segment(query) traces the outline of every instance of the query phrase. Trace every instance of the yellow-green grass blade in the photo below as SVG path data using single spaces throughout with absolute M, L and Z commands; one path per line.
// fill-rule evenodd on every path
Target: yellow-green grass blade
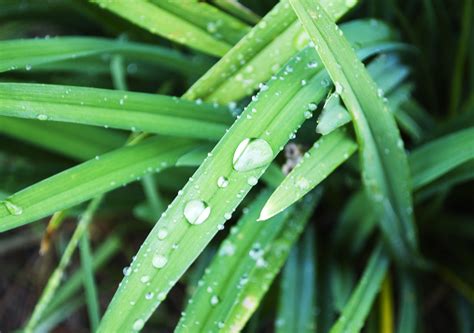
M 215 106 L 205 103 L 196 103 L 168 96 L 131 92 L 123 92 L 111 90 L 65 86 L 17 83 L 0 83 L 0 115 L 6 116 L 45 120 L 79 123 L 83 124 L 139 131 L 158 133 L 163 135 L 218 140 L 224 133 L 227 126 L 232 122 L 232 118 L 225 108 Z
M 289 256 L 282 273 L 280 285 L 280 290 L 278 308 L 275 323 L 275 331 L 278 333 L 293 332 L 314 332 L 316 328 L 315 323 L 316 307 L 316 296 L 315 292 L 316 280 L 315 245 L 315 230 L 310 225 L 305 232 L 302 241 L 294 246 Z
M 95 158 L 46 179 L 12 195 L 3 201 L 0 207 L 0 232 L 12 229 L 49 215 L 56 211 L 71 207 L 103 193 L 110 191 L 133 181 L 150 172 L 157 172 L 167 167 L 173 166 L 179 157 L 194 147 L 195 143 L 181 139 L 166 139 L 157 137 L 136 145 L 118 149 Z
M 163 300 L 170 289 L 222 226 L 278 153 L 306 118 L 309 103 L 317 103 L 328 94 L 329 80 L 325 72 L 308 65 L 317 56 L 312 48 L 305 48 L 284 67 L 280 73 L 267 83 L 266 88 L 254 97 L 243 113 L 219 142 L 162 216 L 144 242 L 131 266 L 132 274 L 126 276 L 111 302 L 99 328 L 99 332 L 104 332 L 120 330 L 141 329 L 154 310 Z M 379 46 L 367 49 L 366 56 L 380 50 Z M 166 232 L 166 239 L 159 239 L 158 234 Z M 154 298 L 147 299 L 145 295 L 153 293 Z M 152 265 L 155 258 L 157 265 Z
M 231 47 L 229 43 L 216 39 L 213 35 L 180 17 L 161 8 L 146 0 L 136 0 L 134 1 L 120 0 L 111 1 L 107 0 L 92 0 L 90 1 L 97 4 L 102 8 L 108 10 L 137 25 L 155 34 L 159 35 L 172 41 L 198 50 L 216 56 L 221 56 L 227 52 Z
M 339 28 L 318 2 L 314 3 L 308 0 L 289 0 L 295 11 L 314 43 L 318 53 L 336 86 L 336 92 L 340 94 L 348 110 L 351 114 L 359 146 L 363 182 L 378 214 L 381 227 L 391 247 L 393 253 L 400 263 L 409 264 L 416 262 L 418 249 L 416 231 L 413 219 L 413 212 L 409 168 L 402 140 L 394 119 L 373 81 L 362 63 L 357 58 L 355 53 Z
M 66 247 L 58 265 L 48 280 L 43 292 L 35 306 L 33 312 L 24 329 L 24 332 L 29 333 L 33 332 L 48 305 L 53 298 L 55 293 L 58 288 L 66 269 L 70 262 L 77 246 L 81 238 L 87 230 L 88 225 L 90 224 L 94 214 L 101 202 L 102 196 L 99 197 L 92 200 L 84 212 L 75 229 Z
M 357 150 L 357 145 L 348 133 L 346 128 L 342 128 L 334 131 L 318 140 L 308 152 L 304 156 L 299 165 L 289 174 L 272 195 L 263 209 L 259 218 L 261 220 L 266 220 L 282 211 L 302 197 L 318 184 L 320 183 Z
M 190 99 L 200 98 L 204 100 L 216 101 L 222 104 L 233 102 L 251 94 L 260 84 L 266 81 L 275 73 L 298 51 L 307 45 L 308 39 L 296 18 L 287 1 L 285 0 L 276 5 L 259 23 L 230 50 L 205 74 L 187 91 L 184 97 Z M 334 18 L 338 19 L 353 7 L 355 1 L 348 4 L 343 0 L 328 0 L 323 2 L 326 9 L 330 11 Z M 359 37 L 364 35 L 359 33 Z
M 139 60 L 160 66 L 160 67 L 187 74 L 200 74 L 207 68 L 207 63 L 192 58 L 181 53 L 170 49 L 154 45 L 95 37 L 56 37 L 45 39 L 20 39 L 0 41 L 0 72 L 15 70 L 30 70 L 35 68 L 35 66 L 68 60 L 73 60 L 90 56 L 113 53 L 122 55 L 129 59 Z M 194 66 L 188 66 L 191 62 Z
M 126 140 L 126 136 L 111 130 L 95 127 L 77 124 L 46 122 L 35 120 L 0 116 L 0 133 L 62 155 L 80 161 L 89 159 L 122 146 Z
M 195 25 L 212 36 L 216 39 L 226 42 L 231 45 L 236 43 L 250 30 L 249 26 L 238 19 L 224 12 L 208 3 L 194 0 L 185 2 L 179 1 L 173 1 L 151 0 L 155 5 Z
M 257 307 L 289 254 L 291 247 L 298 237 L 311 214 L 315 201 L 308 200 L 293 210 L 280 215 L 265 223 L 260 223 L 256 221 L 259 211 L 270 193 L 266 190 L 257 197 L 230 234 L 223 242 L 207 269 L 177 326 L 175 332 L 225 331 L 240 331 Z
M 363 273 L 355 289 L 351 295 L 340 316 L 330 330 L 330 333 L 355 332 L 359 332 L 361 329 L 370 310 L 376 296 L 381 286 L 384 277 L 388 269 L 389 262 L 389 258 L 383 247 L 379 244 L 375 248 Z

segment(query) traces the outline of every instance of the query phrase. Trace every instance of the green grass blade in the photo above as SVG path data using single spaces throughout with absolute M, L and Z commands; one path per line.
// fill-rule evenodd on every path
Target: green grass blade
M 399 333 L 413 333 L 417 332 L 418 326 L 417 327 L 418 313 L 418 304 L 417 297 L 418 291 L 416 287 L 415 280 L 412 272 L 404 271 L 399 274 L 400 278 L 400 297 L 398 311 L 398 318 L 396 332 Z
M 312 48 L 306 48 L 296 56 L 267 84 L 265 89 L 258 94 L 213 150 L 157 223 L 143 244 L 132 265 L 132 270 L 140 266 L 136 273 L 126 276 L 110 305 L 98 331 L 126 330 L 142 326 L 172 286 L 208 243 L 263 173 L 272 160 L 306 118 L 308 104 L 317 103 L 326 96 L 329 88 L 327 74 L 319 69 L 306 66 L 317 56 Z M 162 263 L 173 262 L 173 264 L 158 268 L 154 267 L 146 249 L 153 253 Z M 187 206 L 201 212 L 196 219 L 186 217 L 183 213 Z M 152 301 L 146 300 L 145 295 L 151 292 L 160 296 Z M 164 229 L 168 235 L 165 240 L 158 240 L 158 233 Z M 220 177 L 225 177 L 228 182 L 227 186 L 218 185 Z M 175 251 L 176 246 L 183 246 L 185 250 Z M 202 223 L 195 227 L 189 220 Z M 377 45 L 369 54 L 380 49 Z M 130 302 L 134 302 L 134 306 L 130 308 Z
M 408 164 L 401 138 L 393 117 L 377 90 L 377 86 L 373 81 L 340 30 L 318 2 L 315 4 L 308 0 L 289 0 L 308 33 L 315 43 L 315 47 L 336 86 L 336 92 L 340 94 L 353 119 L 360 150 L 363 180 L 370 197 L 374 204 L 374 208 L 379 212 L 381 227 L 392 249 L 393 254 L 403 263 L 407 264 L 416 259 L 417 243 L 416 231 L 413 218 L 410 178 Z
M 410 165 L 413 176 L 413 188 L 419 188 L 428 184 L 437 178 L 456 167 L 470 160 L 474 159 L 474 126 L 442 137 L 432 141 L 416 149 L 410 156 Z
M 212 3 L 234 16 L 239 18 L 244 21 L 249 23 L 254 24 L 258 23 L 261 18 L 256 14 L 236 0 L 212 0 Z
M 221 108 L 205 103 L 196 103 L 167 96 L 141 93 L 123 92 L 103 89 L 50 85 L 14 83 L 0 83 L 0 115 L 35 119 L 78 123 L 138 131 L 143 131 L 175 136 L 218 140 L 224 133 L 227 125 L 231 123 L 232 118 L 225 108 Z
M 76 124 L 45 122 L 41 122 L 37 120 L 22 119 L 0 116 L 0 133 L 4 134 L 16 139 L 27 142 L 42 148 L 79 161 L 91 159 L 98 155 L 115 149 L 123 145 L 126 141 L 126 137 L 117 132 L 100 128 Z
M 370 258 L 366 268 L 359 282 L 351 296 L 348 302 L 345 306 L 339 318 L 331 328 L 330 333 L 355 332 L 359 332 L 361 329 L 373 303 L 382 283 L 382 281 L 388 269 L 389 259 L 382 246 L 378 245 L 374 250 Z
M 88 230 L 86 230 L 80 240 L 79 246 L 81 259 L 81 264 L 83 272 L 84 287 L 86 296 L 86 302 L 88 311 L 90 326 L 91 331 L 95 332 L 99 324 L 100 318 L 100 311 L 99 306 L 97 289 L 92 266 L 92 257 L 88 232 Z
M 199 1 L 189 1 L 185 2 L 175 1 L 170 1 L 152 0 L 153 3 L 163 9 L 197 26 L 202 30 L 208 33 L 216 39 L 226 42 L 231 45 L 236 43 L 250 30 L 249 26 L 238 19 L 230 15 L 207 3 Z
M 161 170 L 174 164 L 180 156 L 193 148 L 194 144 L 189 141 L 174 139 L 155 138 L 133 146 L 121 148 L 88 161 L 53 176 L 12 195 L 2 202 L 0 206 L 0 231 L 5 231 L 29 223 L 63 209 L 68 208 L 106 192 L 117 188 L 135 180 L 147 173 Z
M 178 325 L 175 332 L 211 331 L 215 330 L 232 331 L 240 331 L 257 307 L 274 278 L 282 266 L 288 255 L 292 245 L 296 240 L 308 219 L 314 205 L 310 200 L 299 207 L 298 215 L 293 211 L 282 214 L 267 222 L 263 223 L 256 222 L 259 212 L 268 196 L 269 192 L 263 192 L 252 204 L 247 212 L 241 219 L 234 230 L 222 244 L 217 254 L 209 266 Z
M 221 56 L 231 48 L 231 45 L 223 41 L 218 40 L 212 35 L 206 31 L 204 31 L 197 26 L 145 0 L 136 0 L 132 2 L 121 0 L 111 2 L 107 0 L 91 0 L 91 2 L 98 4 L 100 7 L 110 11 L 135 24 L 153 33 L 173 41 L 215 56 Z
M 278 310 L 275 325 L 277 333 L 294 332 L 298 332 L 302 333 L 315 331 L 315 310 L 316 300 L 315 296 L 316 277 L 315 258 L 314 229 L 310 226 L 303 236 L 303 242 L 294 246 L 286 263 L 282 274 L 280 290 Z
M 36 66 L 46 64 L 68 60 L 74 60 L 90 56 L 112 53 L 122 55 L 129 59 L 140 60 L 182 73 L 187 74 L 201 74 L 207 67 L 206 63 L 198 60 L 193 60 L 189 57 L 184 55 L 179 52 L 159 46 L 103 38 L 81 37 L 56 37 L 48 39 L 24 39 L 0 41 L 0 48 L 2 51 L 0 54 L 0 72 L 19 69 L 30 70 L 34 70 Z M 187 66 L 192 62 L 194 66 Z
M 187 91 L 184 97 L 190 99 L 199 99 L 215 101 L 223 104 L 234 102 L 253 93 L 259 84 L 266 81 L 275 73 L 297 52 L 307 45 L 308 40 L 287 1 L 281 1 L 244 37 L 216 64 Z M 336 20 L 351 9 L 355 2 L 348 3 L 343 0 L 328 0 L 323 3 Z
M 291 172 L 274 192 L 263 209 L 260 216 L 259 220 L 265 220 L 279 213 L 298 200 L 321 182 L 357 150 L 357 145 L 346 131 L 345 127 L 334 131 L 318 140 L 303 158 L 298 167 Z
M 77 225 L 77 226 L 63 254 L 57 267 L 52 274 L 49 279 L 38 302 L 37 303 L 31 317 L 25 327 L 24 331 L 28 333 L 33 332 L 45 310 L 48 305 L 53 298 L 68 265 L 81 238 L 86 231 L 100 203 L 102 197 L 100 197 L 91 201 Z

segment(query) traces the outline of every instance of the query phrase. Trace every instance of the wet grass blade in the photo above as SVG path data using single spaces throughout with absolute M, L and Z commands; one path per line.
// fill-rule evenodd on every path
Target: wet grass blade
M 194 147 L 194 143 L 185 140 L 175 139 L 155 138 L 133 146 L 121 148 L 88 161 L 53 176 L 12 195 L 3 201 L 0 207 L 0 232 L 15 228 L 51 214 L 59 210 L 65 209 L 85 201 L 105 192 L 110 191 L 133 181 L 147 173 L 156 172 L 173 165 L 182 155 Z
M 411 264 L 417 257 L 417 242 L 416 231 L 413 219 L 413 214 L 409 168 L 402 141 L 394 120 L 377 87 L 340 30 L 318 2 L 315 4 L 308 0 L 289 0 L 295 11 L 314 43 L 318 53 L 336 87 L 336 91 L 340 95 L 352 117 L 359 146 L 360 152 L 363 181 L 376 210 L 378 211 L 382 229 L 395 257 L 402 263 Z
M 95 212 L 100 204 L 101 197 L 91 201 L 78 223 L 76 228 L 63 254 L 57 267 L 50 277 L 45 288 L 36 305 L 30 318 L 25 327 L 24 331 L 28 333 L 33 332 L 48 305 L 53 298 L 68 265 L 81 238 L 87 230 L 87 228 L 91 221 Z
M 339 318 L 331 328 L 330 333 L 355 332 L 360 331 L 376 297 L 388 268 L 389 259 L 383 248 L 379 244 L 374 250 L 360 280 L 350 298 L 348 302 L 345 306 Z
M 255 96 L 240 117 L 219 142 L 162 216 L 146 239 L 131 266 L 131 270 L 135 272 L 125 277 L 114 297 L 103 319 L 98 331 L 106 332 L 118 330 L 141 329 L 154 310 L 162 301 L 170 289 L 218 231 L 259 178 L 271 162 L 306 118 L 309 103 L 318 103 L 327 95 L 329 88 L 329 80 L 326 73 L 318 68 L 308 65 L 317 56 L 313 48 L 306 48 L 299 53 L 271 80 L 265 85 L 265 89 Z M 372 54 L 380 50 L 380 45 L 369 50 L 366 55 Z M 148 300 L 145 296 L 151 292 L 158 297 Z M 166 239 L 159 239 L 158 234 L 166 231 Z M 380 38 L 379 31 L 370 37 Z
M 282 214 L 265 223 L 256 222 L 259 212 L 270 192 L 266 191 L 259 195 L 240 220 L 236 227 L 221 245 L 217 254 L 209 266 L 178 325 L 176 332 L 224 330 L 225 331 L 240 331 L 255 310 L 289 254 L 290 249 L 302 230 L 314 206 L 309 200 L 298 207 L 298 216 L 295 210 Z M 258 284 L 259 290 L 255 288 Z
M 62 155 L 80 161 L 89 159 L 122 146 L 126 142 L 126 137 L 117 132 L 100 128 L 76 124 L 45 122 L 41 122 L 37 120 L 22 119 L 0 116 L 0 133 L 7 135 L 13 138 L 27 142 L 42 148 Z
M 16 83 L 0 83 L 0 115 L 14 117 L 77 123 L 137 131 L 143 131 L 173 136 L 218 140 L 224 133 L 227 126 L 233 121 L 226 108 L 218 107 L 205 103 L 196 103 L 167 96 L 132 92 L 122 92 L 111 90 L 65 86 Z
M 306 153 L 298 167 L 291 172 L 274 192 L 263 209 L 260 216 L 259 220 L 265 220 L 279 213 L 298 200 L 324 180 L 329 175 L 340 165 L 350 157 L 357 149 L 357 145 L 348 133 L 346 128 L 342 128 L 334 131 L 318 140 L 308 152 Z
M 284 267 L 281 279 L 278 310 L 275 325 L 276 333 L 295 332 L 303 333 L 306 332 L 315 332 L 315 327 L 316 296 L 315 292 L 316 280 L 314 228 L 310 226 L 305 232 L 302 242 L 294 246 Z
M 256 14 L 236 0 L 212 0 L 212 3 L 234 16 L 239 18 L 244 21 L 249 23 L 254 24 L 258 23 L 261 18 Z
M 205 74 L 187 91 L 184 97 L 190 99 L 200 99 L 214 101 L 224 104 L 236 102 L 243 97 L 252 94 L 259 84 L 265 82 L 274 74 L 296 53 L 305 47 L 309 40 L 297 20 L 287 1 L 281 1 L 245 36 L 230 50 Z M 338 19 L 355 5 L 355 1 L 349 4 L 343 0 L 325 1 L 326 8 L 334 18 Z M 364 35 L 360 33 L 359 37 Z
M 120 0 L 111 2 L 107 0 L 92 0 L 91 2 L 98 4 L 100 7 L 110 11 L 139 26 L 153 33 L 161 36 L 175 42 L 215 56 L 221 56 L 227 52 L 232 46 L 228 43 L 217 39 L 212 35 L 206 31 L 176 15 L 165 10 L 150 2 L 143 0 L 136 0 L 132 2 Z
M 207 63 L 186 56 L 179 52 L 159 46 L 146 44 L 101 38 L 83 37 L 56 37 L 48 39 L 21 39 L 0 41 L 0 48 L 2 51 L 0 54 L 0 72 L 15 70 L 24 70 L 28 71 L 33 69 L 38 65 L 46 64 L 68 60 L 74 60 L 90 56 L 113 53 L 123 55 L 129 59 L 140 60 L 182 73 L 189 74 L 199 74 L 206 70 Z M 191 62 L 194 66 L 188 66 Z

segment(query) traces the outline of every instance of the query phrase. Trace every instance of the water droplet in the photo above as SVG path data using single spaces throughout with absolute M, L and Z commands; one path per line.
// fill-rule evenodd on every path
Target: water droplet
M 211 298 L 210 302 L 213 306 L 217 305 L 220 301 L 218 297 L 219 296 L 213 295 Z
M 160 301 L 163 301 L 166 297 L 167 293 L 166 295 L 166 292 L 161 292 L 157 295 L 157 299 Z
M 146 283 L 149 282 L 150 278 L 149 276 L 145 275 L 141 277 L 140 280 L 142 283 Z
M 258 182 L 258 181 L 257 177 L 252 176 L 248 178 L 247 183 L 251 186 L 253 186 L 257 184 Z
M 38 120 L 44 121 L 48 119 L 47 115 L 43 114 L 39 114 L 37 117 Z
M 305 111 L 304 114 L 305 119 L 309 119 L 313 116 L 312 112 L 308 111 Z
M 152 265 L 156 268 L 162 268 L 167 264 L 168 260 L 165 256 L 161 255 L 155 255 L 152 260 Z
M 229 183 L 228 179 L 226 177 L 222 176 L 218 178 L 217 183 L 218 187 L 223 188 L 227 187 Z
M 27 64 L 25 67 L 26 70 L 29 71 L 32 69 L 32 65 L 31 64 Z
M 158 239 L 162 240 L 166 238 L 168 235 L 168 231 L 164 228 L 163 228 L 158 231 Z
M 186 205 L 184 209 L 184 215 L 187 221 L 191 224 L 197 225 L 203 223 L 209 216 L 211 211 L 211 207 L 210 207 L 204 202 L 200 200 L 190 200 Z
M 124 267 L 123 270 L 123 275 L 125 276 L 129 276 L 131 272 L 131 268 L 127 266 L 128 267 Z
M 317 104 L 313 103 L 309 103 L 307 107 L 309 111 L 315 111 L 317 108 Z
M 153 298 L 154 294 L 153 292 L 150 292 L 146 293 L 145 297 L 147 300 L 151 300 Z
M 18 216 L 22 214 L 23 213 L 23 209 L 19 206 L 12 203 L 11 201 L 5 200 L 3 203 L 10 214 L 13 215 Z
M 337 82 L 336 81 L 335 86 L 336 93 L 340 95 L 343 91 L 344 89 L 341 83 Z
M 318 63 L 316 61 L 312 61 L 308 63 L 307 66 L 309 68 L 316 68 L 318 67 Z
M 225 212 L 224 217 L 226 220 L 230 220 L 232 218 L 232 214 L 230 213 L 226 213 Z
M 262 167 L 268 165 L 271 161 L 273 157 L 273 152 L 271 147 L 268 142 L 263 139 L 253 139 L 247 138 L 242 141 L 238 146 L 234 154 L 233 159 L 233 166 L 235 170 L 241 172 L 248 171 Z
M 143 319 L 139 319 L 135 321 L 132 328 L 133 330 L 137 331 L 141 330 L 144 326 L 144 321 Z

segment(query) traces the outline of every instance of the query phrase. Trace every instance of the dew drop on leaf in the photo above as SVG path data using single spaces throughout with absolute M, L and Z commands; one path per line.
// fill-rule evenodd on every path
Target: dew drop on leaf
M 228 179 L 226 177 L 222 176 L 220 176 L 217 181 L 217 183 L 218 187 L 223 188 L 227 187 L 229 183 Z
M 152 260 L 152 263 L 153 267 L 158 268 L 162 268 L 167 264 L 168 260 L 165 256 L 161 255 L 155 255 Z
M 241 172 L 253 170 L 267 165 L 270 163 L 273 157 L 273 152 L 271 147 L 267 141 L 263 139 L 254 139 L 246 138 L 239 144 L 234 154 L 233 159 L 233 166 L 235 170 Z
M 23 213 L 23 209 L 19 206 L 12 203 L 11 201 L 5 200 L 3 203 L 10 214 L 13 215 L 17 216 L 22 214 Z
M 214 306 L 218 304 L 220 300 L 219 300 L 218 296 L 214 295 L 211 298 L 210 302 L 212 306 L 213 305 Z
M 138 331 L 142 329 L 144 325 L 144 321 L 143 319 L 139 319 L 135 321 L 132 328 L 133 330 Z
M 190 200 L 185 206 L 184 211 L 184 215 L 187 221 L 191 224 L 197 225 L 203 223 L 209 216 L 212 208 L 208 206 L 204 201 L 198 200 Z

